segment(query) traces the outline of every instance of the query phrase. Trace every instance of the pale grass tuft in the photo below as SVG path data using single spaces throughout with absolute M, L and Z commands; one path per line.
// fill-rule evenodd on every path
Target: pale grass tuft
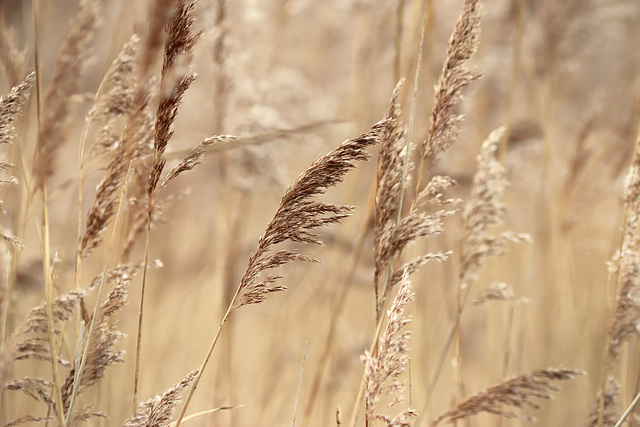
M 190 153 L 186 156 L 173 168 L 169 171 L 160 185 L 160 190 L 164 189 L 169 182 L 184 172 L 192 170 L 201 162 L 208 147 L 220 143 L 226 143 L 238 139 L 230 135 L 217 135 L 212 137 L 207 138 L 201 143 L 192 149 Z
M 504 134 L 504 128 L 499 128 L 491 133 L 482 145 L 481 152 L 478 157 L 478 170 L 474 176 L 471 196 L 464 213 L 465 229 L 464 246 L 461 258 L 460 285 L 462 289 L 467 289 L 475 279 L 475 273 L 485 258 L 503 254 L 503 246 L 508 242 L 530 241 L 530 237 L 526 234 L 521 234 L 510 232 L 503 232 L 496 236 L 491 236 L 491 230 L 502 224 L 502 218 L 505 209 L 502 200 L 507 183 L 504 168 L 496 158 L 496 154 L 500 140 Z
M 640 332 L 640 260 L 637 254 L 628 252 L 622 262 L 623 266 L 623 270 L 621 280 L 621 286 L 617 296 L 612 326 L 611 326 L 609 343 L 608 348 L 608 356 L 609 368 L 619 362 L 622 344 Z
M 473 305 L 483 305 L 490 301 L 507 301 L 525 303 L 529 302 L 526 298 L 517 296 L 512 289 L 506 283 L 495 283 L 485 290 L 479 293 L 473 302 Z
M 140 39 L 137 34 L 133 34 L 130 39 L 126 42 L 121 51 L 111 65 L 109 71 L 103 80 L 102 87 L 109 89 L 97 99 L 89 114 L 92 117 L 99 118 L 105 121 L 111 121 L 117 117 L 125 114 L 129 114 L 133 111 L 135 103 L 137 89 L 137 85 L 135 72 L 137 55 L 139 49 Z
M 134 417 L 126 421 L 122 427 L 158 427 L 166 425 L 173 415 L 175 407 L 179 401 L 181 392 L 189 386 L 194 380 L 199 370 L 193 370 L 182 381 L 172 387 L 163 394 L 159 395 L 140 404 Z
M 32 72 L 26 76 L 22 83 L 12 88 L 8 94 L 0 99 L 0 144 L 10 143 L 14 136 L 15 130 L 12 124 L 23 114 L 23 106 L 27 100 L 35 79 L 35 73 Z
M 91 339 L 88 360 L 81 379 L 80 391 L 84 391 L 104 377 L 106 368 L 116 363 L 122 362 L 122 353 L 114 350 L 115 344 L 122 335 L 115 330 L 117 323 L 113 316 L 126 304 L 126 288 L 141 266 L 122 265 L 107 272 L 105 283 L 116 283 L 113 289 L 100 306 L 98 324 Z M 48 327 L 46 303 L 34 307 L 12 339 L 13 344 L 5 351 L 14 361 L 27 360 L 52 360 L 47 337 Z M 91 320 L 84 306 L 84 299 L 102 280 L 101 275 L 93 279 L 86 288 L 73 291 L 58 297 L 53 301 L 52 308 L 54 333 L 58 341 L 62 339 L 65 324 L 80 310 L 82 321 L 86 326 Z M 24 377 L 4 384 L 6 390 L 21 391 L 35 399 L 47 403 L 53 410 L 56 406 L 51 398 L 53 387 L 52 382 L 44 378 Z M 62 387 L 63 407 L 67 412 L 76 369 L 69 361 L 59 357 L 58 362 L 61 367 L 70 368 L 65 382 Z M 74 419 L 85 419 L 96 416 L 101 418 L 105 415 L 88 408 L 82 408 L 74 413 Z
M 440 375 L 447 354 L 455 336 L 457 345 L 460 346 L 460 335 L 459 324 L 472 285 L 476 279 L 478 269 L 486 258 L 503 254 L 503 248 L 507 242 L 529 241 L 530 237 L 525 234 L 519 234 L 506 231 L 501 233 L 496 236 L 492 235 L 494 228 L 502 224 L 502 217 L 505 210 L 502 199 L 507 182 L 505 169 L 496 158 L 496 154 L 500 140 L 504 133 L 504 128 L 499 128 L 491 133 L 483 143 L 477 159 L 478 166 L 473 178 L 470 200 L 467 204 L 463 215 L 464 223 L 464 235 L 460 257 L 458 277 L 458 298 L 456 312 L 452 321 L 430 382 L 427 401 L 431 397 Z
M 608 355 L 609 368 L 619 361 L 621 345 L 633 336 L 637 336 L 640 330 L 640 154 L 637 149 L 627 179 L 627 189 L 624 207 L 625 211 L 623 238 L 620 251 L 615 256 L 610 265 L 619 278 L 619 287 L 616 299 L 612 323 L 609 334 Z M 636 144 L 640 147 L 640 138 Z
M 551 381 L 571 380 L 578 375 L 585 375 L 582 371 L 560 368 L 551 368 L 520 375 L 502 382 L 482 392 L 476 394 L 457 404 L 455 408 L 441 415 L 434 421 L 434 425 L 444 421 L 452 423 L 465 418 L 482 413 L 488 413 L 507 418 L 516 418 L 533 421 L 534 419 L 509 410 L 508 408 L 528 408 L 539 409 L 540 405 L 533 401 L 532 398 L 545 399 L 552 399 L 551 392 L 560 390 Z
M 57 62 L 47 95 L 44 101 L 43 110 L 38 136 L 37 150 L 34 167 L 36 174 L 38 188 L 42 187 L 46 179 L 53 175 L 56 168 L 55 162 L 59 148 L 63 145 L 72 120 L 73 97 L 80 93 L 81 77 L 89 61 L 90 45 L 95 35 L 98 26 L 99 2 L 94 0 L 81 1 L 80 11 L 57 57 Z
M 604 395 L 604 406 L 603 427 L 611 427 L 615 426 L 620 414 L 619 408 L 617 407 L 620 393 L 621 391 L 619 383 L 614 377 L 610 376 L 607 380 Z M 588 427 L 596 427 L 599 425 L 600 411 L 602 406 L 601 397 L 599 394 L 594 401 L 592 408 L 589 414 L 587 422 L 584 426 Z
M 15 85 L 18 84 L 25 69 L 25 64 L 26 50 L 20 51 L 14 46 L 12 32 L 7 28 L 4 18 L 0 22 L 0 63 L 7 82 L 11 85 Z
M 97 247 L 102 243 L 102 235 L 115 213 L 118 202 L 117 195 L 128 169 L 130 162 L 138 159 L 149 151 L 149 144 L 152 133 L 152 122 L 147 110 L 147 105 L 150 95 L 148 91 L 142 91 L 138 96 L 138 101 L 134 102 L 135 108 L 131 113 L 120 140 L 117 144 L 103 178 L 97 188 L 94 201 L 87 215 L 87 222 L 86 229 L 81 242 L 81 256 L 86 257 Z
M 3 427 L 11 427 L 20 425 L 28 423 L 45 423 L 51 421 L 51 418 L 47 417 L 37 417 L 32 415 L 28 415 L 23 417 L 22 417 L 3 425 Z
M 421 161 L 423 165 L 430 166 L 453 144 L 458 137 L 459 133 L 457 126 L 463 117 L 456 114 L 455 107 L 462 98 L 461 92 L 467 85 L 481 76 L 466 69 L 465 64 L 477 50 L 480 27 L 481 7 L 479 0 L 465 0 L 462 13 L 457 22 L 456 27 L 450 39 L 446 58 L 439 81 L 436 86 L 435 102 L 431 117 L 430 129 L 427 137 L 423 144 Z
M 389 406 L 392 406 L 404 400 L 403 392 L 405 388 L 405 383 L 398 378 L 405 372 L 408 362 L 408 342 L 410 335 L 410 331 L 401 332 L 410 321 L 410 318 L 404 316 L 405 307 L 414 297 L 410 290 L 409 274 L 406 270 L 402 276 L 398 292 L 387 314 L 387 325 L 379 340 L 376 353 L 371 353 L 367 350 L 361 360 L 365 363 L 365 407 L 366 425 L 371 426 L 376 419 L 381 420 L 388 426 L 406 426 L 413 425 L 413 418 L 418 414 L 412 409 L 407 409 L 394 418 L 376 413 L 380 398 L 385 395 L 392 395 L 393 399 Z
M 117 363 L 123 363 L 123 352 L 115 351 L 115 345 L 123 335 L 116 330 L 117 322 L 114 317 L 124 306 L 127 301 L 127 289 L 131 280 L 134 276 L 127 275 L 119 278 L 116 285 L 101 304 L 99 310 L 95 328 L 91 337 L 83 336 L 84 341 L 89 341 L 86 363 L 82 372 L 78 389 L 78 394 L 94 385 L 105 376 L 106 369 Z M 74 388 L 74 383 L 77 379 L 76 371 L 77 363 L 69 372 L 62 388 L 62 395 L 65 411 L 68 409 Z M 90 329 L 86 329 L 87 334 Z M 74 412 L 74 417 L 78 415 Z
M 4 390 L 21 391 L 37 401 L 45 402 L 51 408 L 56 407 L 52 399 L 51 401 L 50 394 L 53 387 L 52 382 L 41 378 L 28 377 L 24 377 L 9 382 L 3 386 Z

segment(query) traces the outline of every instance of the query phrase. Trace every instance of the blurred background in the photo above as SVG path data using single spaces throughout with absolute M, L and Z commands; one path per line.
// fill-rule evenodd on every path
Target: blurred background
M 511 245 L 504 256 L 493 258 L 481 269 L 469 300 L 496 282 L 504 282 L 528 302 L 501 301 L 466 307 L 461 320 L 461 372 L 465 397 L 517 373 L 556 366 L 586 370 L 588 375 L 566 383 L 541 410 L 524 412 L 540 419 L 540 425 L 584 425 L 600 383 L 610 315 L 616 289 L 608 277 L 607 264 L 619 246 L 624 186 L 636 135 L 640 61 L 640 4 L 635 0 L 485 0 L 479 47 L 469 65 L 484 76 L 466 89 L 458 111 L 465 115 L 459 139 L 428 174 L 449 175 L 459 183 L 446 195 L 467 201 L 480 145 L 492 129 L 505 125 L 508 136 L 500 151 L 511 184 L 504 197 L 507 210 L 501 230 L 530 233 L 534 243 Z M 144 400 L 170 387 L 201 362 L 258 239 L 276 209 L 286 187 L 320 155 L 364 131 L 387 114 L 391 92 L 400 78 L 407 78 L 401 93 L 404 123 L 408 123 L 424 3 L 410 0 L 298 0 L 246 1 L 199 0 L 194 28 L 206 31 L 195 48 L 193 69 L 199 75 L 181 104 L 169 153 L 189 149 L 211 134 L 227 134 L 262 138 L 262 143 L 208 153 L 202 166 L 174 181 L 166 191 L 180 195 L 152 232 L 150 258 L 162 260 L 163 267 L 150 273 L 145 304 L 140 397 Z M 242 308 L 232 316 L 189 409 L 194 412 L 222 406 L 244 406 L 195 418 L 189 424 L 230 426 L 287 425 L 292 420 L 303 354 L 307 348 L 296 423 L 311 426 L 336 425 L 336 410 L 347 424 L 364 369 L 360 357 L 373 338 L 375 317 L 370 216 L 376 169 L 375 158 L 349 174 L 345 183 L 327 193 L 327 201 L 358 206 L 354 215 L 340 225 L 322 230 L 325 246 L 301 249 L 322 262 L 318 264 L 291 264 L 282 269 L 289 291 L 272 295 L 262 304 Z M 461 214 L 449 218 L 443 235 L 411 245 L 408 255 L 452 250 L 447 263 L 429 264 L 411 278 L 416 298 L 411 305 L 410 400 L 424 426 L 456 403 L 451 351 L 429 404 L 426 391 L 455 311 L 462 226 Z M 78 138 L 93 97 L 112 60 L 133 32 L 145 34 L 150 3 L 115 0 L 101 3 L 101 25 L 82 89 L 88 94 L 75 111 L 77 117 L 50 188 L 52 237 L 60 293 L 70 289 L 75 261 Z M 429 6 L 413 133 L 417 145 L 428 132 L 434 90 L 462 2 L 431 0 Z M 112 367 L 95 394 L 95 407 L 109 414 L 110 420 L 91 421 L 91 425 L 116 425 L 130 416 L 137 311 L 140 295 L 138 278 L 130 289 L 130 303 L 119 318 L 127 363 Z M 3 55 L 0 91 L 4 95 L 34 67 L 33 19 L 30 1 L 1 0 L 0 15 L 6 38 L 25 56 L 18 76 Z M 36 217 L 29 217 L 23 235 L 26 246 L 19 259 L 19 279 L 10 316 L 14 328 L 44 296 Z M 40 49 L 43 85 L 46 89 L 57 53 L 78 7 L 76 0 L 41 1 Z M 640 386 L 639 345 L 632 341 L 616 374 L 623 384 L 622 405 L 628 404 Z M 34 96 L 29 111 L 19 124 L 21 157 L 29 163 L 36 143 Z M 3 189 L 6 227 L 15 223 L 23 195 L 20 185 Z M 101 247 L 84 265 L 82 280 L 86 283 L 101 270 L 107 253 Z M 336 328 L 315 400 L 313 387 L 332 318 Z M 102 162 L 89 173 L 84 189 L 87 210 L 107 164 Z M 473 426 L 498 426 L 495 416 L 479 415 L 462 423 Z M 28 414 L 35 402 L 27 397 L 11 396 L 13 407 Z M 34 371 L 35 362 L 16 363 L 14 376 Z M 334 315 L 342 287 L 349 289 L 342 312 Z M 132 260 L 143 260 L 145 242 L 138 242 Z M 46 375 L 47 363 L 41 363 L 36 373 Z M 521 421 L 503 420 L 502 425 L 520 425 Z

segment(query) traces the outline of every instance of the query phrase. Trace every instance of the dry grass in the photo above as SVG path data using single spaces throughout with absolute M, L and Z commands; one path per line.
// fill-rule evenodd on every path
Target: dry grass
M 637 424 L 640 418 L 632 402 L 638 391 L 640 310 L 640 54 L 632 41 L 640 38 L 640 7 L 635 0 L 457 1 L 229 2 L 225 0 L 185 0 L 25 2 L 6 0 L 0 8 L 0 426 L 29 425 L 161 426 L 198 425 L 420 426 L 449 423 L 472 426 L 517 425 L 536 416 L 542 425 L 612 426 Z

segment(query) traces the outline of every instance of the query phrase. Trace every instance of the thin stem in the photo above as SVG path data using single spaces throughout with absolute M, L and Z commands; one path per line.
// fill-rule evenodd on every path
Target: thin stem
M 295 427 L 296 416 L 298 405 L 301 389 L 304 370 L 305 361 L 306 357 L 308 341 L 305 341 L 305 348 L 303 354 L 301 365 L 301 369 L 299 378 L 299 382 L 296 397 L 294 409 L 294 411 L 292 423 L 292 427 Z
M 120 220 L 129 178 L 131 171 L 131 160 L 128 167 L 126 178 L 121 191 L 115 220 L 108 248 L 107 255 L 101 277 L 100 284 L 98 288 L 95 304 L 81 359 L 79 365 L 76 363 L 76 370 L 74 378 L 73 389 L 70 399 L 69 410 L 67 416 L 67 423 L 71 425 L 73 418 L 73 409 L 78 394 L 83 371 L 85 366 L 88 355 L 90 342 L 97 322 L 99 308 L 100 306 L 102 293 L 106 279 L 108 267 L 111 260 L 116 234 Z M 79 340 L 84 339 L 80 335 Z
M 85 120 L 80 139 L 80 148 L 78 156 L 78 182 L 77 186 L 78 208 L 77 235 L 78 237 L 76 253 L 76 260 L 74 272 L 74 289 L 79 288 L 79 284 L 82 261 L 81 250 L 82 252 L 82 244 L 83 192 L 85 173 L 85 160 L 86 142 L 89 128 L 93 118 L 92 114 L 90 111 Z M 106 80 L 103 78 L 95 94 L 93 104 L 95 106 Z M 111 72 L 113 67 L 112 63 L 105 76 L 108 76 Z
M 183 419 L 204 371 L 209 361 L 213 351 L 221 334 L 223 328 L 228 319 L 233 311 L 233 308 L 241 290 L 241 286 L 239 284 L 226 312 L 219 325 L 215 335 L 201 366 L 198 368 L 198 372 L 194 380 L 194 381 L 178 419 L 175 424 L 175 427 L 179 427 Z
M 42 259 L 44 271 L 45 285 L 46 310 L 48 330 L 48 338 L 51 357 L 53 380 L 53 392 L 57 410 L 55 411 L 58 417 L 59 426 L 65 426 L 64 411 L 60 385 L 60 373 L 58 367 L 58 359 L 56 339 L 54 328 L 53 313 L 54 294 L 50 258 L 49 223 L 48 216 L 47 199 L 46 184 L 41 188 L 42 202 Z
M 425 0 L 423 15 L 423 23 L 421 31 L 420 41 L 414 81 L 413 93 L 407 135 L 403 174 L 401 182 L 400 197 L 399 207 L 397 221 L 399 223 L 401 219 L 403 200 L 404 202 L 404 184 L 408 175 L 410 148 L 414 123 L 417 98 L 424 43 L 425 34 L 428 20 L 430 2 Z M 421 162 L 413 199 L 411 209 L 414 207 L 417 200 L 421 183 L 421 178 L 424 162 Z
M 406 0 L 399 0 L 397 5 L 396 12 L 396 28 L 395 35 L 394 68 L 394 86 L 401 78 L 401 73 L 402 47 L 402 37 L 404 30 L 404 25 L 403 14 L 405 6 Z
M 148 199 L 148 207 L 147 226 L 145 244 L 145 251 L 142 282 L 141 289 L 141 296 L 140 300 L 138 324 L 136 350 L 136 357 L 134 377 L 134 387 L 132 404 L 133 414 L 136 414 L 137 404 L 137 398 L 139 383 L 139 377 L 141 354 L 142 326 L 143 322 L 143 314 L 144 302 L 147 279 L 148 265 L 150 246 L 151 223 L 153 206 L 152 194 L 149 192 Z
M 365 389 L 365 380 L 366 372 L 363 372 L 363 376 L 361 381 L 360 386 L 354 405 L 351 419 L 349 425 L 351 427 L 355 427 L 358 419 L 360 406 L 361 406 L 364 395 Z M 379 338 L 382 331 L 382 326 L 384 322 L 385 317 L 381 316 L 380 320 L 378 321 L 372 344 L 371 344 L 369 353 L 372 354 L 376 351 Z
M 401 183 L 399 203 L 399 207 L 396 219 L 396 224 L 400 223 L 402 216 L 402 207 L 404 203 L 404 185 L 408 174 L 409 164 L 410 147 L 414 122 L 417 99 L 424 41 L 428 18 L 429 5 L 429 1 L 425 0 L 424 6 L 419 48 L 414 79 L 413 92 L 406 143 L 405 153 Z M 376 321 L 377 319 L 376 331 L 370 349 L 370 354 L 375 354 L 379 337 L 381 333 L 384 320 L 383 314 L 391 289 L 387 282 L 382 299 L 379 303 L 376 299 Z M 352 427 L 356 425 L 365 390 L 365 374 L 364 371 L 354 406 L 349 426 Z M 411 205 L 411 211 L 416 203 L 418 191 L 416 186 L 416 193 Z
M 511 130 L 511 123 L 513 111 L 513 103 L 517 86 L 520 63 L 520 59 L 522 48 L 522 44 L 524 29 L 524 8 L 525 10 L 524 0 L 513 0 L 513 7 L 515 7 L 516 19 L 510 72 L 509 83 L 506 99 L 505 114 L 504 122 L 505 130 L 499 150 L 498 157 L 501 162 L 504 163 L 508 150 L 509 138 Z
M 46 310 L 48 330 L 48 338 L 51 356 L 53 383 L 53 390 L 54 398 L 57 409 L 56 413 L 58 418 L 59 425 L 65 427 L 64 412 L 60 384 L 60 373 L 58 367 L 58 359 L 53 317 L 53 285 L 50 258 L 49 223 L 48 214 L 46 184 L 43 183 L 41 188 L 42 212 L 42 257 L 45 285 Z M 42 93 L 40 69 L 39 48 L 39 9 L 38 0 L 32 0 L 34 28 L 34 56 L 36 71 L 37 126 L 38 128 L 38 135 L 40 135 L 42 118 Z
M 640 393 L 638 393 L 630 405 L 625 411 L 622 415 L 621 417 L 616 423 L 614 427 L 621 427 L 624 422 L 628 417 L 634 409 L 637 404 L 640 400 Z

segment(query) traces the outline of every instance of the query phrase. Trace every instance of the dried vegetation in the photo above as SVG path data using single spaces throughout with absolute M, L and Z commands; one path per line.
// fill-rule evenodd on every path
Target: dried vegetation
M 83 0 L 59 3 L 6 1 L 0 4 L 0 412 L 0 426 L 33 425 L 282 425 L 417 426 L 449 423 L 481 426 L 540 418 L 541 425 L 638 426 L 638 333 L 640 326 L 640 56 L 632 40 L 640 39 L 640 6 L 633 0 L 519 0 L 440 2 L 431 1 L 233 2 L 226 0 L 150 0 L 139 2 Z

